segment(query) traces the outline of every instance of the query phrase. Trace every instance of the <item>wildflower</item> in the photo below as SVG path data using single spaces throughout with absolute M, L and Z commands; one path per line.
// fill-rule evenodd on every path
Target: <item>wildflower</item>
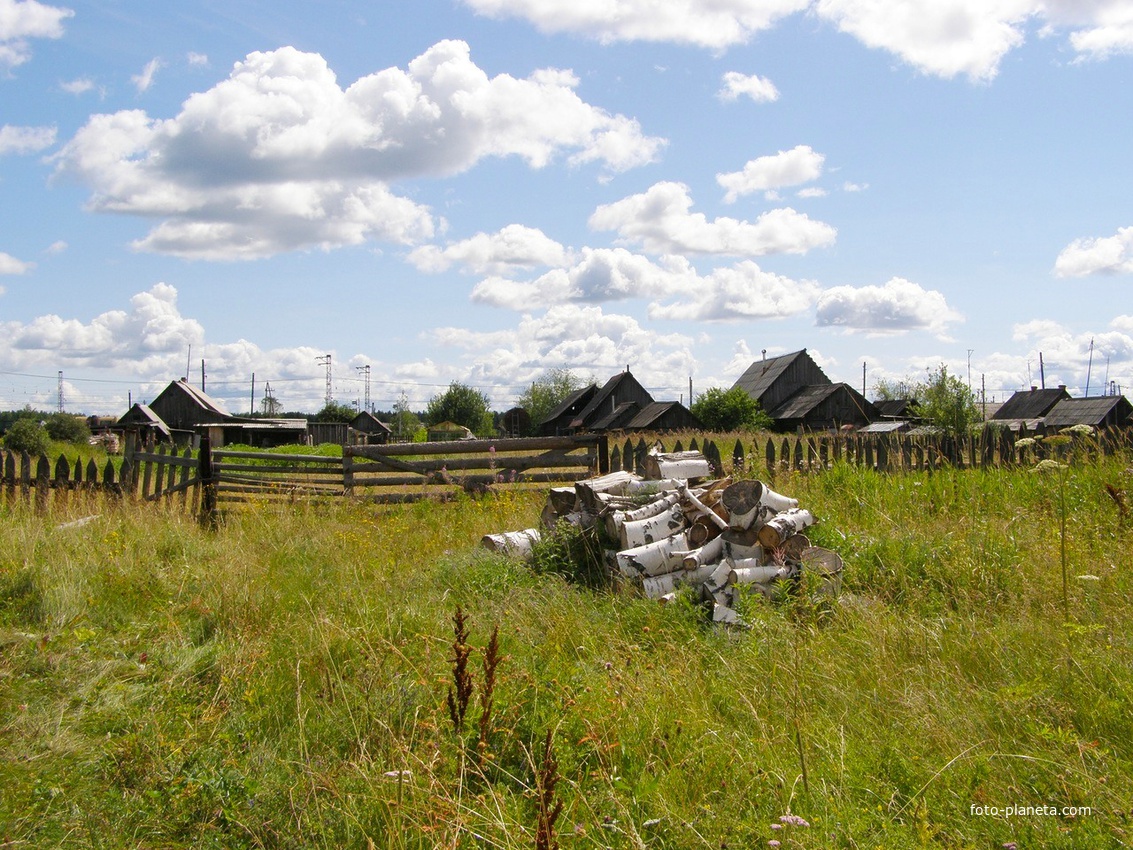
M 779 819 L 782 823 L 792 826 L 805 827 L 809 827 L 810 825 L 806 820 L 799 816 L 791 814 L 781 815 Z
M 1002 845 L 1003 850 L 1017 850 L 1017 844 L 1013 841 L 1009 841 Z
M 781 846 L 779 841 L 775 839 L 770 839 L 768 842 L 768 846 L 772 848 L 777 848 Z

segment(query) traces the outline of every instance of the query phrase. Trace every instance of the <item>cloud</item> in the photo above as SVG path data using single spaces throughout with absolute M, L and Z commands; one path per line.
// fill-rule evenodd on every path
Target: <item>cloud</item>
M 836 229 L 789 208 L 776 209 L 763 213 L 754 223 L 722 216 L 709 222 L 703 214 L 690 212 L 692 202 L 687 185 L 661 181 L 642 193 L 597 208 L 588 222 L 593 230 L 616 230 L 623 242 L 641 245 L 646 252 L 654 254 L 714 254 L 751 257 L 779 253 L 803 254 L 814 248 L 832 245 L 836 236 Z
M 780 151 L 776 154 L 757 158 L 746 163 L 742 171 L 737 172 L 717 174 L 716 178 L 719 185 L 726 189 L 725 203 L 732 203 L 739 197 L 756 192 L 765 192 L 812 181 L 821 176 L 825 157 L 813 151 L 809 146 L 800 145 L 788 151 Z
M 1029 348 L 1029 356 L 1037 371 L 1037 355 L 1042 352 L 1047 387 L 1063 383 L 1084 393 L 1088 379 L 1091 396 L 1103 392 L 1103 383 L 1107 377 L 1126 388 L 1133 382 L 1133 322 L 1129 316 L 1119 316 L 1110 322 L 1109 329 L 1076 331 L 1066 327 L 1053 320 L 1034 320 L 1013 326 L 1013 340 Z M 1030 377 L 1037 384 L 1037 372 Z
M 757 103 L 773 102 L 778 99 L 779 93 L 774 84 L 768 79 L 753 75 L 748 76 L 737 72 L 726 72 L 723 76 L 723 88 L 719 91 L 717 96 L 723 101 L 734 101 L 742 95 L 749 97 Z
M 718 269 L 696 281 L 696 285 L 688 288 L 677 301 L 664 305 L 653 303 L 649 309 L 649 318 L 654 319 L 724 322 L 728 321 L 783 318 L 805 312 L 813 306 L 821 290 L 816 283 L 809 281 L 798 281 L 760 269 L 754 262 L 744 261 L 733 267 Z
M 186 59 L 191 66 L 207 66 L 209 63 L 208 55 L 191 51 L 187 53 Z
M 56 157 L 56 178 L 73 177 L 92 189 L 88 209 L 163 219 L 135 248 L 192 258 L 247 259 L 314 247 L 329 249 L 375 239 L 410 245 L 433 237 L 434 223 L 427 209 L 390 191 L 391 182 L 414 177 L 443 177 L 466 171 L 486 157 L 518 157 L 538 169 L 563 156 L 573 166 L 598 161 L 613 172 L 652 162 L 664 142 L 643 135 L 636 121 L 584 103 L 576 94 L 577 78 L 567 71 L 542 69 L 525 78 L 489 77 L 471 61 L 467 43 L 444 40 L 410 62 L 406 70 L 391 68 L 363 77 L 343 90 L 321 56 L 288 48 L 250 55 L 219 85 L 190 97 L 175 118 L 157 120 L 138 110 L 93 116 Z
M 576 0 L 464 0 L 465 4 L 480 14 L 498 18 L 510 16 L 525 18 L 543 32 L 571 32 L 606 43 L 634 41 L 670 42 L 695 45 L 718 51 L 746 42 L 756 33 L 769 28 L 781 18 L 806 8 L 811 0 L 715 0 L 711 3 L 686 0 L 659 3 L 654 0 L 621 0 L 617 3 L 583 2 Z
M 936 290 L 926 290 L 917 284 L 901 278 L 894 278 L 881 286 L 866 286 L 862 287 L 840 286 L 826 290 L 818 299 L 816 311 L 816 324 L 821 327 L 843 328 L 848 331 L 864 331 L 874 335 L 902 333 L 914 330 L 925 330 L 943 338 L 950 324 L 960 321 L 963 317 L 947 305 L 944 295 Z
M 50 245 L 45 249 L 45 253 L 54 255 L 64 253 L 68 247 L 68 242 L 61 240 L 57 240 Z
M 131 81 L 134 85 L 138 93 L 142 93 L 148 90 L 151 86 L 158 70 L 163 67 L 164 63 L 158 58 L 154 58 L 147 63 L 140 74 L 131 76 Z
M 0 274 L 5 275 L 20 275 L 33 268 L 35 264 L 33 263 L 21 261 L 14 257 L 4 252 L 0 252 Z
M 680 377 L 674 385 L 674 376 L 686 376 L 696 373 L 695 341 L 686 335 L 660 333 L 644 327 L 632 316 L 604 312 L 599 306 L 570 304 L 552 307 L 541 315 L 524 315 L 515 327 L 500 331 L 479 332 L 453 327 L 436 328 L 427 335 L 435 346 L 459 350 L 466 376 L 477 384 L 494 384 L 511 388 L 527 385 L 544 373 L 549 363 L 585 375 L 594 375 L 601 381 L 629 366 L 634 375 L 660 399 L 676 399 L 680 391 Z M 502 409 L 510 403 L 498 393 L 493 396 L 493 403 Z
M 1133 273 L 1133 226 L 1118 229 L 1117 233 L 1110 237 L 1086 238 L 1074 240 L 1057 256 L 1054 271 L 1058 277 L 1080 277 L 1090 275 L 1105 275 Z
M 513 223 L 492 234 L 479 233 L 467 239 L 450 243 L 445 247 L 430 245 L 415 249 L 408 256 L 409 262 L 423 272 L 443 272 L 456 263 L 469 271 L 479 274 L 505 274 L 514 269 L 564 265 L 570 261 L 568 252 L 562 245 L 548 237 L 540 230 Z
M 1087 3 L 1080 0 L 1047 0 L 1043 10 L 1050 23 L 1075 30 L 1070 35 L 1070 44 L 1082 59 L 1102 60 L 1116 54 L 1133 52 L 1133 10 L 1125 0 L 1091 0 Z
M 34 38 L 60 38 L 63 34 L 62 22 L 75 14 L 71 10 L 42 4 L 33 0 L 0 0 L 0 67 L 14 68 L 30 59 L 31 51 L 28 40 Z
M 96 87 L 93 80 L 85 77 L 59 83 L 60 87 L 64 92 L 75 95 L 80 95 L 92 90 Z
M 640 297 L 662 297 L 680 289 L 696 278 L 696 274 L 683 258 L 667 258 L 666 265 L 660 265 L 642 256 L 621 248 L 605 249 L 584 248 L 576 264 L 568 268 L 555 269 L 529 282 L 518 281 L 497 277 L 488 278 L 475 285 L 471 295 L 472 301 L 520 311 L 573 302 L 594 303 Z
M 57 130 L 53 127 L 31 127 L 4 125 L 0 127 L 0 155 L 11 154 L 26 154 L 40 151 L 54 144 Z

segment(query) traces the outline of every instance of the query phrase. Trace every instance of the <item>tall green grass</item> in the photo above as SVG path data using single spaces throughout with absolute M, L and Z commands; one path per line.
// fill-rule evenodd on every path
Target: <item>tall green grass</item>
M 821 520 L 809 536 L 845 557 L 844 598 L 835 607 L 811 607 L 806 596 L 772 604 L 744 599 L 749 629 L 714 629 L 690 597 L 664 607 L 628 593 L 596 589 L 589 573 L 539 571 L 476 548 L 481 534 L 536 525 L 543 499 L 530 494 L 380 509 L 346 505 L 255 506 L 228 514 L 214 533 L 175 512 L 127 505 L 82 526 L 58 527 L 83 511 L 40 518 L 16 505 L 0 514 L 0 847 L 131 848 L 534 847 L 547 731 L 552 734 L 561 812 L 554 837 L 562 848 L 866 847 L 1126 847 L 1133 796 L 1133 583 L 1128 568 L 1133 532 L 1105 488 L 1133 485 L 1126 459 L 1072 467 L 1065 478 L 1069 622 L 1062 615 L 1059 492 L 1049 477 L 1026 472 L 942 471 L 888 477 L 839 465 L 822 474 L 777 477 L 775 488 L 798 498 Z M 482 686 L 481 660 L 494 627 L 500 639 L 485 760 L 477 759 L 479 703 L 471 702 L 464 732 L 454 730 L 445 701 L 452 679 L 453 612 L 466 614 L 473 686 Z M 1077 816 L 972 814 L 992 806 L 1090 807 Z

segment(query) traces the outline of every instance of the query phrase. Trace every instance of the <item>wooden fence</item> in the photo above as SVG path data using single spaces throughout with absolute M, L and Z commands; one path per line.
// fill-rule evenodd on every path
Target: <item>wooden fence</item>
M 343 447 L 343 457 L 211 450 L 206 439 L 197 454 L 160 445 L 138 445 L 128 438 L 121 464 L 69 461 L 63 454 L 55 461 L 0 449 L 0 504 L 28 503 L 40 511 L 83 498 L 90 500 L 161 502 L 210 520 L 224 504 L 286 502 L 300 498 L 345 497 L 385 503 L 452 497 L 460 492 L 479 493 L 491 489 L 539 488 L 621 469 L 643 472 L 647 452 L 655 445 L 668 452 L 699 448 L 709 460 L 716 474 L 774 478 L 784 472 L 813 473 L 840 462 L 888 473 L 932 471 L 943 468 L 1005 468 L 1037 462 L 1046 455 L 1043 443 L 1018 445 L 1018 436 L 1003 430 L 988 429 L 964 440 L 896 435 L 760 435 L 720 444 L 709 436 L 671 443 L 629 439 L 613 444 L 604 436 L 501 439 Z M 1133 429 L 1075 439 L 1075 457 L 1110 455 L 1133 449 Z

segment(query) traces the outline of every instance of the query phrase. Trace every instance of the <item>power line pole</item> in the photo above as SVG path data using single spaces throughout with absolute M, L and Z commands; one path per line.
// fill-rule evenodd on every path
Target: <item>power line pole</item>
M 316 362 L 326 367 L 325 400 L 325 405 L 329 407 L 333 401 L 332 386 L 332 354 L 327 354 L 316 358 Z
M 64 399 L 64 390 L 63 373 L 60 369 L 58 372 L 58 400 L 57 398 L 58 406 L 58 412 L 63 413 L 65 408 Z
M 364 380 L 365 384 L 364 395 L 364 412 L 372 412 L 371 405 L 371 385 L 370 381 L 371 367 L 368 365 L 356 367 L 356 370 L 364 373 Z

